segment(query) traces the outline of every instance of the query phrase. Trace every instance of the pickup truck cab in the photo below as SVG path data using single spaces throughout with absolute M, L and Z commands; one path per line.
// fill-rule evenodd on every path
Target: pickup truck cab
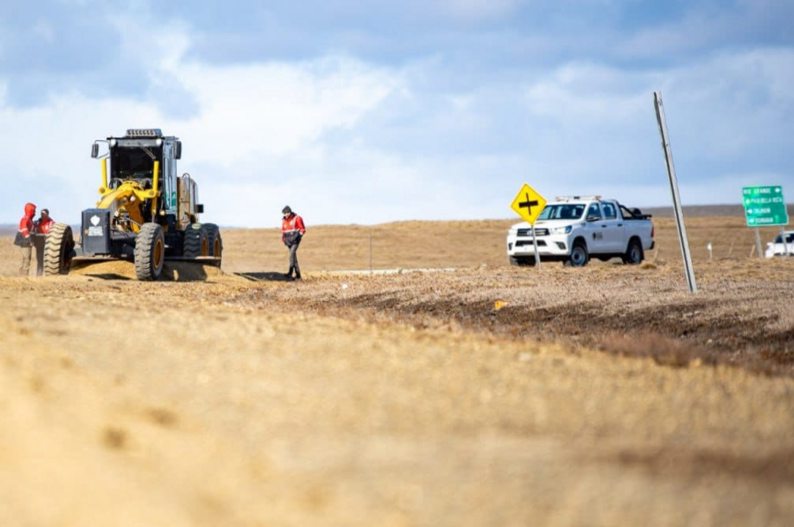
M 533 238 L 531 226 L 525 222 L 512 225 L 507 236 L 507 252 L 510 263 L 514 265 L 535 265 L 535 240 L 541 261 L 561 261 L 572 266 L 585 266 L 592 256 L 604 261 L 619 256 L 626 264 L 638 264 L 643 261 L 645 251 L 654 248 L 654 227 L 649 215 L 643 214 L 637 209 L 629 209 L 613 199 L 603 199 L 599 196 L 574 196 L 570 197 L 560 197 L 546 205 L 535 223 L 535 238 Z

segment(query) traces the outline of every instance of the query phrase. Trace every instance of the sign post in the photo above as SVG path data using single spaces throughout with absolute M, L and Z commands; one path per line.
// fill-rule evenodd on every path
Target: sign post
M 678 232 L 681 251 L 685 266 L 686 277 L 689 289 L 691 293 L 697 293 L 697 287 L 691 257 L 685 225 L 683 219 L 683 214 L 681 205 L 677 179 L 673 163 L 672 154 L 667 131 L 666 120 L 661 96 L 661 92 L 654 92 L 654 103 L 661 136 L 673 201 L 677 228 Z
M 536 266 L 540 266 L 541 261 L 537 242 L 534 224 L 547 203 L 546 199 L 525 183 L 520 189 L 518 193 L 511 203 L 511 209 L 517 213 L 520 217 L 530 224 L 534 249 Z
M 759 257 L 763 258 L 762 248 L 759 227 L 766 226 L 784 226 L 789 223 L 789 219 L 783 192 L 782 186 L 754 186 L 752 187 L 743 187 L 743 203 L 747 226 L 754 229 L 755 235 L 756 248 Z M 783 237 L 785 251 L 788 256 L 788 246 L 785 242 L 785 235 Z

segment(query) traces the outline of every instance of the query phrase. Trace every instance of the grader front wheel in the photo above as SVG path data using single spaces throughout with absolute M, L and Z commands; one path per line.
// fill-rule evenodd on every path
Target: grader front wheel
M 158 280 L 162 272 L 165 258 L 165 247 L 164 236 L 162 228 L 159 224 L 153 223 L 144 223 L 136 238 L 134 253 L 134 260 L 136 275 L 139 280 Z
M 43 262 L 44 266 L 44 276 L 50 276 L 59 275 L 68 273 L 71 266 L 71 262 L 74 254 L 74 241 L 71 227 L 65 224 L 60 223 L 56 223 L 52 228 L 45 241 Z

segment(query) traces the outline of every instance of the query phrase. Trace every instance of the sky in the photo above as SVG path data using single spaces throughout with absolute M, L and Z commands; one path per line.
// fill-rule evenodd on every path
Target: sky
M 184 142 L 178 169 L 198 180 L 205 221 L 227 226 L 274 227 L 287 203 L 311 224 L 370 224 L 409 219 L 435 220 L 515 217 L 509 205 L 524 182 L 548 199 L 559 195 L 598 194 L 638 207 L 672 205 L 652 92 L 662 95 L 683 205 L 740 203 L 742 186 L 783 185 L 787 201 L 794 202 L 794 0 L 436 0 L 172 1 L 4 0 L 0 25 L 0 183 L 0 223 L 17 223 L 28 200 L 48 209 L 56 220 L 79 224 L 80 210 L 94 206 L 100 181 L 100 164 L 89 156 L 93 140 L 123 135 L 128 128 L 158 127 Z

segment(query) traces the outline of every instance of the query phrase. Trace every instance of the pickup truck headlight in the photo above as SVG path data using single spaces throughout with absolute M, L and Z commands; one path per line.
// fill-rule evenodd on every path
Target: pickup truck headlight
M 568 234 L 572 231 L 572 227 L 573 226 L 570 225 L 563 227 L 554 227 L 549 229 L 550 234 Z

